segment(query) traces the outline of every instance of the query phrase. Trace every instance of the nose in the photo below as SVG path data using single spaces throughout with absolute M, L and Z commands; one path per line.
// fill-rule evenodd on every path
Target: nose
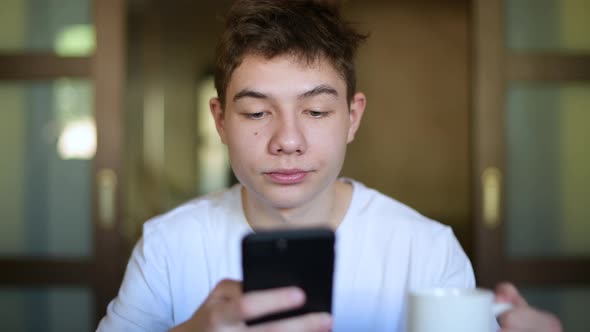
M 273 135 L 269 143 L 269 149 L 271 154 L 302 154 L 306 152 L 307 144 L 301 125 L 295 117 L 283 116 L 276 120 L 276 121 Z

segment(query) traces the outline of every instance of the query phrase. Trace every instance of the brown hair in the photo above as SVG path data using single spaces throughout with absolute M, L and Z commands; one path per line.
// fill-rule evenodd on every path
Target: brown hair
M 327 1 L 309 0 L 236 0 L 229 10 L 224 31 L 219 41 L 216 52 L 215 77 L 215 86 L 223 108 L 225 105 L 226 91 L 231 75 L 247 54 L 261 55 L 269 59 L 279 55 L 290 54 L 296 56 L 299 60 L 312 64 L 319 59 L 326 58 L 347 83 L 347 100 L 351 99 L 356 89 L 356 77 L 354 65 L 354 57 L 359 44 L 368 37 L 359 33 L 342 20 L 335 5 L 326 5 Z

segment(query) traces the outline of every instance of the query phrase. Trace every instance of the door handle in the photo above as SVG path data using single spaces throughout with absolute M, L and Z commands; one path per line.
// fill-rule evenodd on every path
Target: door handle
M 500 223 L 500 214 L 501 192 L 501 182 L 502 174 L 496 167 L 490 167 L 485 169 L 482 175 L 482 187 L 483 215 L 484 225 L 491 229 L 496 228 Z
M 115 222 L 117 178 L 116 173 L 111 169 L 102 169 L 98 171 L 97 177 L 98 197 L 98 213 L 99 223 L 104 230 L 109 230 L 113 228 L 115 224 Z

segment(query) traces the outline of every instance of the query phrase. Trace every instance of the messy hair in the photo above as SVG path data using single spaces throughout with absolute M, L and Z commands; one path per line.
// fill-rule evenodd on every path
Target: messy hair
M 347 86 L 347 99 L 350 100 L 356 91 L 356 79 L 354 59 L 357 48 L 368 37 L 354 30 L 348 23 L 343 21 L 336 6 L 327 4 L 327 1 L 309 0 L 236 0 L 227 14 L 225 28 L 216 48 L 215 85 L 222 107 L 225 107 L 226 90 L 233 72 L 240 64 L 246 55 L 259 55 L 269 59 L 281 55 L 292 55 L 304 63 L 311 65 L 321 59 L 327 59 L 345 81 Z

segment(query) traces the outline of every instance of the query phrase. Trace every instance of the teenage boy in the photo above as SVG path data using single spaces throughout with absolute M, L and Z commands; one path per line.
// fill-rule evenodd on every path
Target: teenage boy
M 143 235 L 132 254 L 118 297 L 112 301 L 98 330 L 105 331 L 328 331 L 405 331 L 405 295 L 409 289 L 437 287 L 475 287 L 472 266 L 449 227 L 428 219 L 406 206 L 351 179 L 339 178 L 347 146 L 354 138 L 365 110 L 366 97 L 355 88 L 354 53 L 365 38 L 343 23 L 336 11 L 313 1 L 275 0 L 245 0 L 235 2 L 229 12 L 225 30 L 218 45 L 215 79 L 218 96 L 209 102 L 220 138 L 228 147 L 232 168 L 240 183 L 229 190 L 199 198 L 145 223 Z M 305 294 L 295 287 L 241 294 L 240 239 L 252 230 L 324 226 L 334 229 L 337 233 L 333 315 L 315 313 L 247 328 L 243 321 L 271 313 L 296 307 L 305 302 Z M 515 327 L 509 331 L 543 330 L 532 325 L 539 321 L 549 329 L 555 320 L 552 316 L 530 309 L 511 285 L 503 285 L 498 295 L 516 305 L 505 324 Z

